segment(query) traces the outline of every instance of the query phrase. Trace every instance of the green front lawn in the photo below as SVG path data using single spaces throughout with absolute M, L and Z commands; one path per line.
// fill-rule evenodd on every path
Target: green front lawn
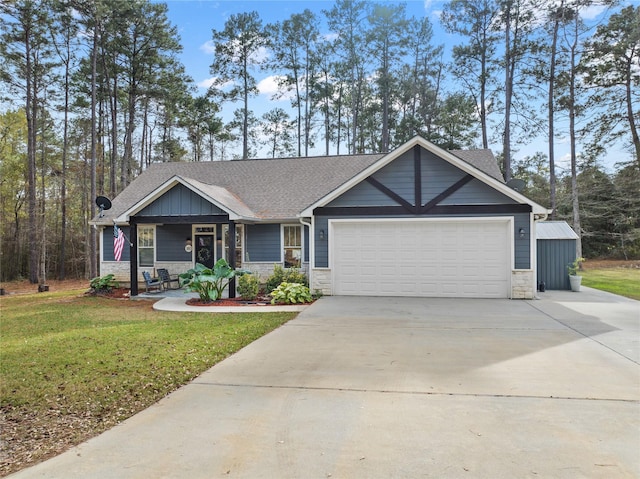
M 582 283 L 585 286 L 594 288 L 613 293 L 633 299 L 640 300 L 640 269 L 636 268 L 629 268 L 618 267 L 614 268 L 585 269 L 579 273 L 583 276 Z
M 238 313 L 228 314 L 156 312 L 149 302 L 86 297 L 76 292 L 35 294 L 3 298 L 0 303 L 0 425 L 7 450 L 0 454 L 0 476 L 55 454 L 112 426 L 152 404 L 231 354 L 293 318 L 297 313 Z

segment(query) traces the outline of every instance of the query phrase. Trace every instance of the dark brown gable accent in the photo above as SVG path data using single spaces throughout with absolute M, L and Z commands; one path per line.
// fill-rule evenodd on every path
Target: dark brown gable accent
M 474 178 L 472 175 L 468 174 L 462 178 L 424 205 L 421 209 L 421 213 L 426 213 L 440 202 L 451 195 L 469 182 Z
M 367 182 L 400 205 L 405 211 L 405 213 L 414 214 L 426 214 L 439 203 L 457 191 L 475 178 L 469 173 L 424 205 L 422 205 L 422 183 L 420 147 L 417 144 L 414 148 L 414 190 L 415 204 L 412 204 L 383 184 L 371 176 L 366 178 Z
M 365 179 L 369 183 L 384 194 L 398 203 L 410 213 L 415 213 L 416 207 L 378 181 L 372 177 L 369 177 Z
M 194 224 L 227 223 L 229 220 L 229 215 L 193 215 L 175 216 L 136 216 L 135 219 L 136 223 L 141 224 Z
M 467 215 L 499 214 L 528 213 L 532 211 L 531 205 L 527 204 L 490 204 L 486 205 L 437 205 L 432 207 L 428 210 L 415 213 L 416 216 Z M 404 207 L 398 206 L 381 206 L 379 207 L 321 207 L 314 210 L 313 214 L 318 216 L 407 216 L 407 211 Z
M 419 145 L 415 145 L 413 149 L 414 153 L 414 201 L 416 206 L 422 204 L 422 187 L 421 148 Z

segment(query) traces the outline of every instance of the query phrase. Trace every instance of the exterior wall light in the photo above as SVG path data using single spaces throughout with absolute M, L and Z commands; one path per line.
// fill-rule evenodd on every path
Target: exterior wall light
M 519 231 L 519 235 L 520 239 L 524 239 L 525 235 L 525 230 L 524 228 L 520 228 Z
M 319 239 L 322 241 L 326 240 L 325 239 L 325 230 L 323 229 L 322 228 L 319 232 Z

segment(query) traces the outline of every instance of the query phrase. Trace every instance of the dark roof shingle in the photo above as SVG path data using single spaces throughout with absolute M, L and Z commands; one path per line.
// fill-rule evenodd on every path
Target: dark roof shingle
M 256 160 L 240 160 L 213 162 L 175 162 L 154 164 L 141 174 L 113 200 L 112 208 L 93 220 L 96 224 L 109 224 L 150 195 L 173 177 L 179 177 L 194 185 L 210 185 L 225 189 L 228 198 L 235 197 L 235 204 L 246 214 L 248 209 L 256 220 L 295 219 L 299 213 L 383 158 L 386 154 L 368 154 Z M 463 151 L 457 150 L 450 153 L 497 179 L 503 181 L 498 167 L 490 150 L 477 150 Z

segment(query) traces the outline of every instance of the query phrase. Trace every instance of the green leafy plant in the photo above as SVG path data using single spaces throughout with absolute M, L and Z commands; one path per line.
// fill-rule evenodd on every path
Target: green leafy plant
M 212 269 L 208 268 L 204 265 L 200 263 L 196 263 L 195 267 L 179 275 L 180 285 L 185 287 L 187 292 L 193 292 L 198 293 L 201 301 L 206 302 L 216 301 L 221 298 L 224 290 L 232 279 L 237 276 L 241 276 L 249 272 L 248 271 L 232 269 L 223 257 L 222 258 L 217 261 Z
M 238 284 L 238 292 L 243 299 L 251 301 L 255 299 L 258 295 L 259 291 L 259 279 L 257 275 L 251 274 L 245 274 L 239 277 Z
M 287 304 L 306 303 L 313 301 L 309 288 L 303 284 L 299 283 L 290 283 L 284 282 L 271 292 L 272 299 L 271 304 L 282 303 Z
M 586 259 L 582 257 L 577 257 L 572 263 L 567 264 L 568 274 L 571 276 L 575 276 L 582 268 L 582 264 L 585 260 Z
M 102 292 L 110 292 L 113 288 L 117 288 L 120 284 L 115 280 L 115 276 L 113 274 L 110 274 L 100 277 L 93 278 L 90 283 L 91 292 L 95 294 Z
M 286 269 L 275 263 L 273 273 L 267 278 L 266 285 L 266 290 L 271 291 L 278 287 L 282 282 L 293 283 L 299 283 L 308 286 L 308 279 L 305 273 L 296 268 L 288 268 Z

